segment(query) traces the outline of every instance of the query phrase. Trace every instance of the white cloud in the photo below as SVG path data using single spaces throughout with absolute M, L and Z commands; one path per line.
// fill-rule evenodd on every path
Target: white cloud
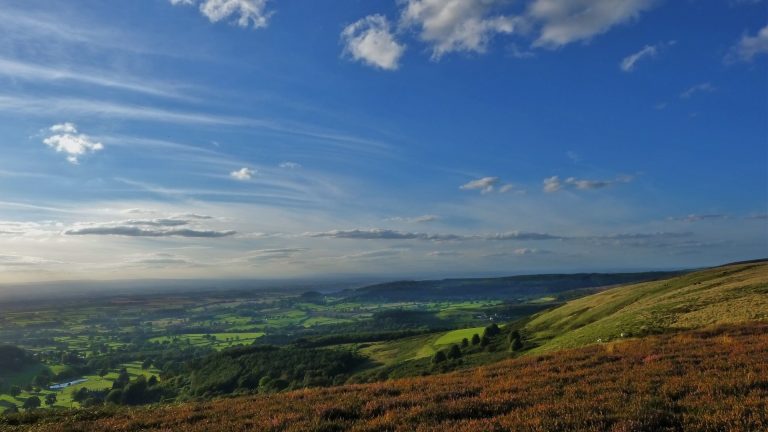
M 201 0 L 199 8 L 201 13 L 214 23 L 232 17 L 236 18 L 232 21 L 241 27 L 263 28 L 267 26 L 272 13 L 266 9 L 268 0 Z M 184 5 L 188 6 L 197 4 L 198 0 L 169 0 L 172 5 Z
M 517 194 L 524 194 L 527 192 L 523 189 L 519 189 L 516 185 L 510 184 L 503 184 L 499 189 L 499 193 L 505 194 L 503 193 L 513 192 Z
M 230 175 L 233 178 L 242 181 L 246 181 L 251 179 L 256 172 L 255 170 L 245 167 L 241 168 L 241 169 L 231 172 Z
M 680 97 L 686 99 L 691 97 L 698 93 L 706 93 L 715 91 L 715 87 L 709 82 L 704 82 L 706 83 L 699 84 L 691 87 L 681 93 Z
M 288 169 L 297 169 L 302 168 L 302 165 L 298 163 L 288 161 L 278 164 L 279 168 Z
M 386 70 L 396 70 L 399 66 L 399 61 L 406 49 L 405 45 L 398 43 L 390 29 L 390 25 L 386 17 L 377 14 L 368 16 L 346 27 L 341 33 L 341 37 L 345 44 L 344 52 L 357 61 Z
M 544 191 L 550 193 L 559 191 L 562 187 L 562 183 L 560 180 L 559 176 L 552 176 L 544 179 L 543 183 L 544 187 Z
M 759 30 L 755 36 L 744 35 L 740 41 L 732 48 L 727 57 L 726 60 L 732 61 L 736 60 L 745 61 L 752 61 L 757 56 L 763 54 L 768 54 L 768 25 Z
M 614 26 L 638 17 L 640 13 L 651 8 L 657 2 L 653 0 L 534 0 L 529 9 L 529 15 L 542 23 L 541 33 L 533 45 L 545 47 L 555 48 L 580 40 L 587 40 L 596 35 L 604 33 Z
M 80 156 L 102 150 L 105 146 L 84 134 L 78 134 L 76 126 L 72 123 L 63 123 L 53 125 L 49 129 L 53 134 L 43 140 L 43 143 L 59 152 L 66 153 L 68 161 L 73 164 L 78 164 Z
M 646 45 L 644 48 L 637 52 L 624 58 L 620 64 L 620 68 L 625 72 L 630 72 L 634 70 L 637 62 L 645 58 L 651 58 L 656 56 L 658 52 L 657 46 Z
M 543 179 L 543 190 L 548 193 L 553 193 L 565 188 L 569 188 L 581 190 L 585 190 L 602 189 L 617 184 L 630 182 L 633 178 L 630 176 L 620 176 L 612 180 L 599 180 L 581 179 L 574 177 L 569 177 L 563 180 L 558 176 L 554 176 Z
M 405 0 L 405 6 L 401 18 L 401 24 L 405 27 L 415 27 L 419 29 L 419 38 L 432 46 L 432 59 L 438 59 L 449 52 L 485 52 L 489 43 L 493 36 L 500 33 L 505 34 L 513 33 L 522 22 L 521 18 L 501 15 L 491 16 L 493 9 L 505 3 L 505 0 Z
M 499 183 L 499 177 L 484 177 L 479 179 L 471 181 L 459 187 L 464 190 L 480 190 L 482 194 L 486 194 L 492 192 L 497 184 Z

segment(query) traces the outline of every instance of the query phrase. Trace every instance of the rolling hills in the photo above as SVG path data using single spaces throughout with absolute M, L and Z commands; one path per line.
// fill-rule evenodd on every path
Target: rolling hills
M 525 325 L 524 330 L 532 341 L 540 345 L 531 352 L 537 353 L 630 337 L 635 337 L 671 331 L 700 328 L 711 325 L 762 320 L 768 320 L 768 262 L 763 261 L 728 265 L 685 274 L 668 279 L 618 287 L 603 292 L 573 300 L 557 308 L 537 314 Z
M 484 327 L 432 332 L 397 339 L 372 342 L 344 343 L 328 349 L 352 349 L 383 366 L 350 378 L 345 385 L 204 401 L 193 401 L 131 409 L 109 405 L 72 411 L 28 412 L 0 418 L 0 431 L 40 430 L 65 431 L 176 431 L 257 431 L 515 431 L 584 430 L 593 431 L 768 430 L 768 272 L 768 260 L 727 265 L 598 291 L 508 323 L 484 344 L 461 347 L 461 357 L 438 364 L 432 356 L 471 335 L 483 333 Z M 522 348 L 510 344 L 516 336 L 523 339 Z M 214 377 L 216 369 L 204 373 Z
M 579 289 L 603 287 L 614 285 L 661 279 L 680 274 L 680 272 L 643 272 L 641 273 L 594 273 L 527 275 L 492 278 L 476 278 L 388 282 L 344 291 L 340 294 L 350 300 L 363 301 L 396 301 L 439 300 L 451 299 L 455 300 L 492 298 L 497 299 L 509 299 L 525 297 L 540 297 Z

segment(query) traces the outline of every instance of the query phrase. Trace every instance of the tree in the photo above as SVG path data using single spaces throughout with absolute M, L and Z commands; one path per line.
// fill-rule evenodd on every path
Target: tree
M 17 385 L 13 385 L 10 389 L 10 393 L 12 397 L 16 397 L 20 395 L 21 393 L 21 388 Z
M 488 337 L 491 338 L 499 334 L 500 333 L 500 329 L 496 323 L 493 323 L 485 328 L 484 333 L 483 335 Z
M 153 386 L 157 385 L 158 381 L 158 379 L 155 375 L 151 375 L 147 382 L 148 386 Z
M 53 405 L 56 403 L 57 399 L 57 395 L 54 393 L 47 393 L 45 397 L 45 404 L 49 406 Z
M 73 393 L 72 398 L 75 402 L 81 403 L 85 400 L 90 396 L 90 393 L 88 389 L 84 387 L 82 387 Z
M 118 377 L 113 383 L 112 389 L 121 389 L 125 387 L 130 381 L 130 376 L 125 368 L 121 369 Z
M 23 408 L 26 410 L 33 410 L 40 407 L 41 405 L 41 400 L 36 396 L 31 396 L 24 401 Z
M 467 348 L 469 345 L 469 340 L 467 338 L 463 338 L 461 343 L 461 347 L 463 348 Z
M 142 369 L 145 370 L 150 368 L 152 364 L 152 360 L 151 359 L 147 359 L 145 360 L 144 360 L 141 366 Z
M 517 351 L 523 348 L 522 337 L 519 331 L 515 330 L 511 332 L 509 337 L 510 341 L 510 349 L 513 351 Z
M 42 373 L 38 375 L 34 379 L 33 383 L 37 386 L 42 388 L 43 387 L 47 387 L 50 381 L 50 376 L 46 373 Z
M 437 352 L 436 352 L 432 360 L 433 364 L 439 364 L 444 362 L 448 359 L 443 351 L 439 351 Z
M 462 356 L 462 354 L 460 348 L 455 344 L 451 345 L 451 346 L 447 355 L 448 358 L 453 360 L 458 359 Z
M 18 408 L 15 404 L 5 409 L 3 413 L 4 415 L 15 414 L 19 412 Z
M 120 404 L 122 401 L 122 390 L 118 389 L 114 389 L 109 392 L 106 397 L 106 401 L 107 403 L 116 404 Z
M 481 341 L 480 336 L 476 333 L 474 334 L 473 335 L 471 341 L 472 345 L 476 345 L 480 343 Z
M 480 340 L 480 345 L 481 347 L 485 347 L 489 345 L 490 344 L 490 340 L 488 336 L 485 335 L 484 334 Z

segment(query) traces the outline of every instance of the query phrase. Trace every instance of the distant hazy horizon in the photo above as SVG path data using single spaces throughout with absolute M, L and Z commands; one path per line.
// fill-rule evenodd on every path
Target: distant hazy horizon
M 331 6 L 272 0 L 183 0 L 146 0 L 127 2 L 0 0 L 0 285 L 51 281 L 161 279 L 196 280 L 344 278 L 395 279 L 564 272 L 697 268 L 768 256 L 768 100 L 768 29 L 763 1 L 698 2 L 529 0 L 521 2 L 466 0 L 340 1 Z

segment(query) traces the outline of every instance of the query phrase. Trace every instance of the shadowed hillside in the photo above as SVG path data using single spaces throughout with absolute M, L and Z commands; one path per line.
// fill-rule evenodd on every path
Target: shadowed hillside
M 479 299 L 486 298 L 507 299 L 557 294 L 580 289 L 601 287 L 661 279 L 680 274 L 682 272 L 644 272 L 640 273 L 614 273 L 610 274 L 596 273 L 527 275 L 495 278 L 477 278 L 410 281 L 400 281 L 374 285 L 343 292 L 346 298 L 361 301 L 400 301 L 460 299 Z

